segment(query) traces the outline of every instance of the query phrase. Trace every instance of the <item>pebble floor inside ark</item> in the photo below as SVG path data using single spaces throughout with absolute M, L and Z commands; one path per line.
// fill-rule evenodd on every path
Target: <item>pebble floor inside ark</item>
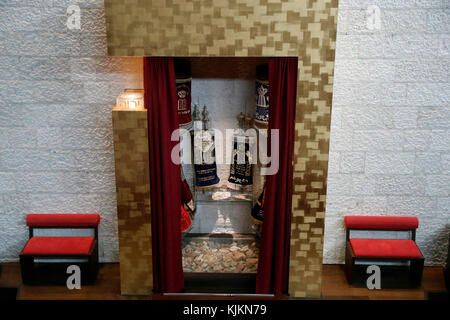
M 209 238 L 198 239 L 186 238 L 183 239 L 183 266 L 184 272 L 197 272 L 220 273 L 256 273 L 258 264 L 259 244 L 255 239 L 213 239 Z

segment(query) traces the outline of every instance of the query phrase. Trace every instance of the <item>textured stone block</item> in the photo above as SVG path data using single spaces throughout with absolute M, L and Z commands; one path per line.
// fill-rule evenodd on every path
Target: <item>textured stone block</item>
M 4 193 L 17 191 L 16 190 L 16 185 L 15 181 L 14 176 L 12 173 L 0 172 L 0 193 Z
M 380 105 L 385 106 L 393 106 L 405 104 L 407 95 L 407 85 L 402 83 L 374 83 L 358 82 L 353 84 L 350 86 L 339 86 L 334 89 L 333 102 L 340 106 L 356 104 L 370 106 Z
M 435 10 L 431 10 L 427 11 L 427 24 L 428 26 L 427 31 L 431 33 L 444 33 L 448 34 L 450 31 L 450 8 L 445 8 L 447 9 Z
M 344 33 L 339 33 L 336 45 L 336 61 L 343 59 L 354 59 L 358 58 L 359 54 L 359 48 L 360 44 L 364 38 L 363 36 L 359 35 L 352 34 L 348 35 Z
M 432 131 L 431 136 L 430 151 L 435 151 L 433 152 L 439 151 L 443 152 L 450 151 L 450 130 L 435 130 L 437 131 Z
M 387 199 L 388 206 L 387 211 L 389 215 L 410 216 L 416 216 L 420 219 L 422 217 L 431 217 L 436 216 L 437 203 L 436 198 L 432 197 L 422 196 L 389 196 Z
M 389 52 L 390 44 L 393 40 L 381 34 L 370 34 L 365 36 L 360 35 L 359 42 L 349 45 L 358 47 L 358 58 L 363 59 L 379 59 L 388 57 L 385 52 Z
M 416 7 L 423 8 L 428 8 L 439 9 L 448 6 L 448 0 L 435 1 L 425 0 L 415 0 L 415 3 Z
M 440 197 L 438 198 L 437 199 L 437 208 L 436 217 L 439 217 L 440 215 L 444 215 L 445 217 L 449 217 L 450 213 L 450 197 Z
M 5 80 L 70 80 L 70 67 L 68 58 L 60 57 L 56 58 L 40 57 L 28 57 L 4 56 L 0 58 L 0 79 Z
M 343 152 L 341 157 L 340 164 L 340 172 L 343 173 L 362 173 L 364 172 L 366 156 L 365 153 L 359 152 Z
M 419 109 L 418 116 L 418 127 L 426 129 L 445 129 L 450 127 L 450 107 L 424 107 Z M 450 78 L 449 81 L 450 83 Z
M 389 204 L 386 196 L 361 196 L 355 193 L 355 196 L 340 196 L 330 195 L 327 199 L 327 216 L 334 217 L 342 217 L 346 215 L 385 215 L 389 210 Z
M 408 96 L 408 103 L 419 106 L 440 106 L 447 107 L 450 103 L 450 83 L 413 83 L 408 86 L 407 94 Z
M 328 177 L 327 186 L 327 191 L 329 194 L 338 195 L 351 195 L 352 191 L 352 185 L 353 181 L 352 180 L 353 176 L 349 174 L 333 174 L 335 175 L 331 175 Z
M 431 34 L 417 33 L 410 34 L 406 33 L 402 33 L 398 34 L 394 34 L 390 36 L 381 36 L 375 37 L 376 40 L 371 42 L 369 47 L 368 47 L 361 52 L 360 57 L 370 58 L 371 55 L 370 50 L 376 49 L 376 45 L 381 46 L 384 58 L 397 59 L 434 59 L 438 58 L 444 53 L 440 51 L 440 36 Z
M 80 34 L 69 30 L 63 27 L 62 31 L 58 32 L 38 31 L 40 32 L 11 32 L 3 34 L 5 41 L 2 50 L 5 54 L 17 56 L 23 55 L 25 53 L 30 56 L 42 57 L 55 56 L 79 56 L 82 54 L 80 48 Z
M 78 194 L 112 192 L 114 189 L 114 176 L 112 173 L 92 172 L 86 172 L 82 171 L 74 172 L 50 172 L 25 173 L 19 172 L 15 173 L 14 177 L 16 184 L 17 191 L 23 192 L 38 193 L 42 192 L 47 193 L 53 193 L 57 192 Z
M 450 154 L 442 154 L 441 157 L 441 164 L 442 174 L 449 175 L 450 175 Z
M 0 99 L 10 102 L 21 103 L 56 103 L 58 102 L 63 103 L 80 102 L 84 94 L 84 89 L 81 84 L 68 81 L 25 81 L 20 80 L 16 81 L 0 80 Z
M 107 104 L 114 105 L 116 99 L 124 90 L 123 86 L 123 82 L 115 80 L 117 81 L 111 82 L 104 81 L 100 82 L 95 81 L 89 82 L 84 82 L 83 85 L 84 90 L 83 101 L 84 103 L 93 104 Z
M 366 26 L 366 12 L 363 10 L 344 10 L 342 9 L 338 11 L 338 27 L 337 31 L 340 33 L 351 34 L 357 34 L 367 32 L 369 31 Z
M 331 119 L 331 123 L 330 127 L 332 127 L 341 128 L 342 122 L 342 120 L 343 108 L 339 107 L 337 107 L 332 110 L 333 115 Z
M 331 129 L 332 133 L 331 137 L 332 143 L 330 141 L 330 150 L 335 151 L 351 151 L 352 149 L 352 145 L 353 133 L 351 130 L 334 127 L 332 128 Z
M 362 81 L 376 81 L 385 82 L 383 81 L 391 82 L 395 80 L 396 75 L 394 62 L 389 60 L 381 60 L 377 59 L 365 60 L 360 59 L 358 60 L 354 60 L 340 59 L 335 65 L 335 81 L 342 84 L 343 82 L 352 83 Z
M 358 151 L 369 151 L 373 152 L 378 150 L 381 151 L 402 151 L 403 132 L 399 130 L 355 130 L 353 133 L 353 150 Z
M 381 11 L 382 29 L 386 32 L 390 32 L 398 34 L 401 33 L 420 33 L 432 31 L 428 29 L 429 26 L 427 22 L 428 11 L 421 9 L 397 10 L 392 10 L 386 9 Z
M 112 129 L 108 128 L 62 128 L 62 144 L 64 149 L 87 149 L 108 150 L 112 150 L 113 137 Z
M 0 150 L 4 149 L 28 148 L 31 149 L 36 147 L 36 130 L 32 128 L 22 128 L 0 128 Z
M 418 175 L 427 174 L 439 174 L 442 172 L 441 165 L 441 157 L 440 153 L 421 153 L 416 155 L 414 167 L 414 173 Z
M 359 3 L 362 8 L 365 8 L 371 5 L 375 5 L 381 8 L 385 9 L 402 9 L 415 8 L 416 6 L 416 0 L 344 0 L 344 4 L 345 2 L 356 3 L 354 2 Z
M 47 127 L 43 128 L 38 128 L 36 133 L 37 141 L 37 147 L 44 149 L 61 149 L 63 146 L 62 142 L 63 140 L 63 130 L 59 127 Z M 45 121 L 42 122 L 45 123 Z
M 390 211 L 390 204 L 387 197 L 383 196 L 366 196 L 362 197 L 354 197 L 356 203 L 355 207 L 349 209 L 347 214 L 358 215 L 389 215 Z
M 398 153 L 390 152 L 376 153 L 368 152 L 366 155 L 365 169 L 365 173 L 372 174 L 413 174 L 414 172 L 415 153 Z
M 353 195 L 365 196 L 386 195 L 384 196 L 393 195 L 424 195 L 426 187 L 423 181 L 423 177 L 408 175 L 353 175 Z
M 329 155 L 328 168 L 328 172 L 331 173 L 339 173 L 340 171 L 340 164 L 341 154 L 338 152 L 330 151 Z
M 28 172 L 59 171 L 73 171 L 78 170 L 112 172 L 114 168 L 113 153 L 109 152 L 86 150 L 54 150 L 51 146 L 49 149 L 53 149 L 48 151 L 38 150 L 19 150 L 3 151 L 0 157 L 0 171 L 24 171 Z
M 395 108 L 395 110 L 390 110 L 390 114 L 392 118 L 394 128 L 397 129 L 408 129 L 417 128 L 418 107 L 407 106 L 409 107 Z
M 79 194 L 76 198 L 66 193 L 61 193 L 45 194 L 39 193 L 29 195 L 29 206 L 28 211 L 31 207 L 36 212 L 46 212 L 53 213 L 74 211 L 72 210 L 75 206 L 79 212 L 97 212 L 102 213 L 101 224 L 99 228 L 102 230 L 117 230 L 117 226 L 113 226 L 116 220 L 116 197 L 114 189 L 113 192 L 105 193 L 95 193 Z M 103 213 L 110 213 L 107 215 Z
M 41 26 L 42 16 L 42 10 L 37 7 L 26 8 L 22 7 L 4 7 L 2 2 L 2 9 L 0 12 L 0 32 L 6 32 L 29 31 L 37 31 L 42 30 L 42 24 Z
M 348 213 L 352 209 L 354 209 L 357 205 L 358 198 L 346 195 L 340 195 L 328 194 L 327 198 L 326 211 L 326 220 L 330 217 L 339 217 L 344 215 Z
M 429 60 L 416 59 L 414 60 L 400 60 L 395 62 L 395 81 L 420 82 L 441 82 L 444 80 L 449 80 L 448 77 L 449 61 Z
M 403 150 L 408 151 L 424 151 L 428 150 L 430 145 L 431 139 L 431 131 L 427 130 L 408 130 L 404 132 Z
M 74 58 L 70 58 L 71 79 L 74 81 L 90 82 L 94 81 L 114 81 L 114 82 L 130 80 L 131 77 L 136 77 L 142 81 L 143 77 L 142 71 L 143 69 L 143 58 L 139 57 L 111 57 L 96 57 Z M 142 88 L 142 83 L 137 87 Z
M 13 103 L 0 102 L 0 128 L 0 132 L 6 128 L 10 127 L 14 128 L 17 127 L 22 127 L 24 124 L 23 114 L 22 111 L 24 109 Z
M 450 197 L 450 176 L 446 175 L 430 175 L 426 176 L 426 194 L 429 196 Z
M 354 105 L 349 105 L 345 107 L 342 107 L 343 111 L 342 120 L 342 128 L 349 130 L 353 129 L 357 130 L 392 129 L 394 126 L 394 122 L 396 117 L 393 117 L 393 112 L 396 112 L 390 107 L 378 107 L 374 106 L 368 107 L 356 104 Z

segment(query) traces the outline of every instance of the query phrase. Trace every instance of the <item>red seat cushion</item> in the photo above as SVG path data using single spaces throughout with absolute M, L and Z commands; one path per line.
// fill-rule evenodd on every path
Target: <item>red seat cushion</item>
M 423 258 L 421 253 L 415 242 L 411 240 L 395 239 L 355 239 L 350 239 L 350 243 L 356 257 L 361 258 L 393 258 L 406 259 Z
M 403 217 L 381 216 L 345 216 L 344 219 L 345 224 L 348 229 L 353 229 L 374 230 L 378 229 L 393 230 L 410 230 L 417 229 L 419 222 L 417 217 Z
M 22 252 L 22 254 L 27 255 L 88 255 L 94 243 L 94 237 L 32 237 L 28 242 Z
M 94 227 L 98 226 L 101 217 L 97 214 L 27 214 L 27 225 L 31 227 Z

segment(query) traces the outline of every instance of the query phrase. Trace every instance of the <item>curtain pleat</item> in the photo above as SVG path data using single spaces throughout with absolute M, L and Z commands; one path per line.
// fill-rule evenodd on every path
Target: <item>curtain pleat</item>
M 271 143 L 269 142 L 269 153 L 279 152 L 279 169 L 276 174 L 267 176 L 266 185 L 264 216 L 262 228 L 256 285 L 256 293 L 280 295 L 287 292 L 288 286 L 290 229 L 292 190 L 292 161 L 294 138 L 297 73 L 297 58 L 272 58 L 269 62 L 269 100 L 270 104 L 269 115 L 269 129 L 279 129 L 279 150 L 271 150 Z
M 145 105 L 148 109 L 149 162 L 150 166 L 150 187 L 152 223 L 153 271 L 154 291 L 178 293 L 184 286 L 182 259 L 180 217 L 181 187 L 180 166 L 175 164 L 171 159 L 172 150 L 178 142 L 171 140 L 172 132 L 179 128 L 177 109 L 176 83 L 173 58 L 157 58 L 149 57 L 144 59 L 144 93 Z

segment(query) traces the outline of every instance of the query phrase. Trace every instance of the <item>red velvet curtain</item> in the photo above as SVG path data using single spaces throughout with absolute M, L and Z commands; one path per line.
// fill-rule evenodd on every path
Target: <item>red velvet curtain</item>
M 272 58 L 269 62 L 269 129 L 279 129 L 279 171 L 274 175 L 268 175 L 266 179 L 265 204 L 260 246 L 260 250 L 256 283 L 256 293 L 263 294 L 271 293 L 278 295 L 287 292 L 288 286 L 289 258 L 290 225 L 292 188 L 292 161 L 294 138 L 297 74 L 297 58 Z M 272 151 L 269 144 L 270 155 L 277 150 Z
M 152 216 L 153 278 L 155 291 L 170 292 L 179 292 L 184 286 L 184 281 L 182 265 L 182 257 L 180 219 L 181 187 L 180 166 L 173 163 L 171 156 L 172 150 L 178 142 L 171 140 L 172 131 L 179 128 L 177 110 L 176 81 L 173 60 L 172 58 L 151 58 L 144 58 L 144 96 L 145 104 L 148 109 L 148 125 L 149 147 L 151 211 Z

